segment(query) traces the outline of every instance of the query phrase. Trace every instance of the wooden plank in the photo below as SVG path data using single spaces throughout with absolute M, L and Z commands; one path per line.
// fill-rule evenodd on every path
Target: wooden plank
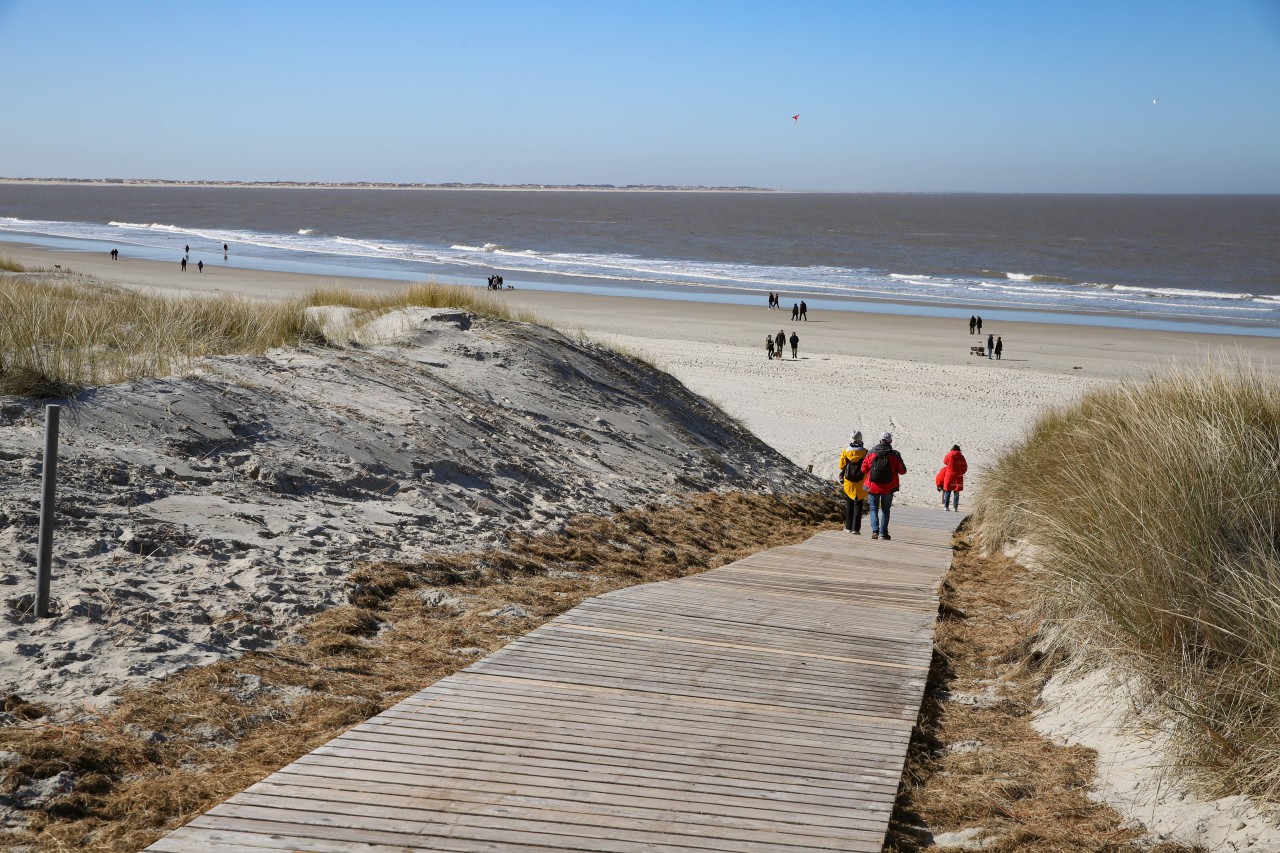
M 320 747 L 151 846 L 154 851 L 369 853 L 418 850 L 524 853 L 644 850 L 659 853 L 813 853 L 830 850 L 879 851 L 930 663 L 938 586 L 949 560 L 951 534 L 962 515 L 895 507 L 892 544 L 832 531 L 698 575 L 620 590 L 586 601 L 461 672 L 440 681 Z

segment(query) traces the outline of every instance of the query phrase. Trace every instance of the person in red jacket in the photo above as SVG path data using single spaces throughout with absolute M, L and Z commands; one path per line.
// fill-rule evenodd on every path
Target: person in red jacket
M 963 489 L 963 478 L 968 466 L 959 446 L 954 444 L 950 451 L 945 455 L 943 468 L 939 470 L 936 479 L 936 484 L 939 491 L 943 493 L 943 505 L 945 510 L 951 511 L 953 498 L 955 511 L 959 512 L 960 493 Z
M 891 447 L 892 433 L 885 432 L 880 435 L 880 441 L 863 459 L 862 467 L 865 477 L 865 485 L 870 503 L 870 517 L 872 529 L 872 539 L 891 540 L 888 527 L 893 494 L 899 489 L 899 476 L 908 472 L 900 454 Z

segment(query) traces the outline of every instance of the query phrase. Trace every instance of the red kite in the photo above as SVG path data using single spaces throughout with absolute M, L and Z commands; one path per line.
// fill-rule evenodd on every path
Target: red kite
M 792 116 L 793 119 L 796 124 L 798 124 L 799 114 L 795 114 L 797 115 Z

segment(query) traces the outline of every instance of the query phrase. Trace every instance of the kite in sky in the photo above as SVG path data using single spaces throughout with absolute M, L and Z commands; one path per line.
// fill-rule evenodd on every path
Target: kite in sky
M 797 114 L 792 116 L 793 119 L 795 124 L 798 124 L 799 114 Z
M 1155 97 L 1152 101 L 1153 105 L 1158 105 L 1160 101 L 1160 99 Z

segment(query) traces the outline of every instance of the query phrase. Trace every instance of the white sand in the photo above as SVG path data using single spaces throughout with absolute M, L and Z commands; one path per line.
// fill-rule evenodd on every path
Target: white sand
M 947 450 L 959 443 L 972 467 L 965 484 L 969 492 L 981 486 L 981 468 L 1024 432 L 1043 408 L 1069 402 L 1100 381 L 1141 376 L 1180 360 L 1198 361 L 1212 355 L 1280 365 L 1280 339 L 1032 323 L 988 322 L 983 330 L 1003 337 L 1006 355 L 1000 362 L 969 356 L 969 347 L 986 339 L 967 333 L 968 310 L 958 309 L 955 320 L 852 312 L 810 311 L 809 322 L 791 323 L 790 312 L 757 307 L 522 290 L 495 293 L 495 298 L 525 306 L 562 331 L 603 340 L 648 359 L 718 405 L 791 460 L 821 476 L 833 476 L 838 454 L 854 428 L 862 431 L 869 447 L 883 430 L 891 431 L 910 471 L 896 500 L 907 505 L 929 505 L 938 498 L 932 480 Z M 328 285 L 374 290 L 396 290 L 402 283 L 235 269 L 211 264 L 204 273 L 180 272 L 177 265 L 133 260 L 112 261 L 104 255 L 56 252 L 5 243 L 0 252 L 39 267 L 57 264 L 131 286 L 188 292 L 229 292 L 280 297 Z M 762 337 L 781 330 L 800 333 L 800 358 L 766 361 Z
M 1132 689 L 1111 670 L 1101 669 L 1082 675 L 1063 670 L 1053 677 L 1042 692 L 1043 703 L 1032 723 L 1038 732 L 1060 743 L 1083 746 L 1098 751 L 1098 764 L 1094 795 L 1145 828 L 1151 841 L 1170 841 L 1207 850 L 1234 853 L 1276 853 L 1280 850 L 1280 813 L 1261 811 L 1248 797 L 1236 796 L 1212 799 L 1196 796 L 1168 767 L 1165 746 L 1169 737 L 1159 724 L 1125 714 Z
M 748 307 L 520 290 L 494 296 L 527 307 L 563 331 L 605 341 L 653 362 L 723 409 L 791 461 L 832 477 L 838 454 L 853 429 L 860 429 L 870 445 L 882 430 L 891 430 L 909 468 L 898 501 L 925 506 L 938 501 L 932 478 L 951 444 L 960 444 L 971 464 L 968 492 L 981 487 L 983 468 L 1020 437 L 1046 407 L 1066 404 L 1100 382 L 1145 375 L 1181 360 L 1200 361 L 1208 356 L 1233 358 L 1257 364 L 1280 364 L 1280 339 L 1205 335 L 1034 323 L 988 323 L 984 331 L 1003 336 L 1006 357 L 1000 361 L 972 357 L 967 350 L 983 339 L 967 334 L 967 310 L 950 320 L 850 312 L 811 312 L 808 323 L 791 323 L 787 312 Z M 0 252 L 34 265 L 61 264 L 131 286 L 193 292 L 231 292 L 277 297 L 331 284 L 379 290 L 399 288 L 398 283 L 330 279 L 209 266 L 204 274 L 179 272 L 178 266 L 5 246 Z M 1269 851 L 1245 807 L 1228 806 L 1228 818 L 1202 820 L 1200 837 L 1225 849 Z M 800 333 L 800 359 L 766 360 L 762 338 L 781 329 Z M 1105 768 L 1122 760 L 1108 750 L 1107 716 L 1064 705 L 1068 712 L 1099 727 L 1089 745 L 1101 750 L 1100 765 Z M 549 516 L 593 503 L 581 488 L 566 507 L 541 507 Z M 1142 805 L 1127 813 L 1136 820 L 1156 821 L 1156 812 Z M 342 539 L 318 541 L 309 559 L 316 560 Z M 1174 810 L 1190 807 L 1184 798 Z

